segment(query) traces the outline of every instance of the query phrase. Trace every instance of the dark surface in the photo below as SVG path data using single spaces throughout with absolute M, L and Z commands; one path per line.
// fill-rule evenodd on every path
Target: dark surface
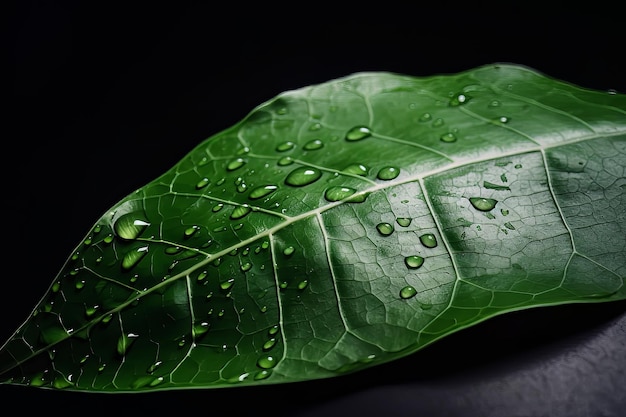
M 205 138 L 241 120 L 251 109 L 285 90 L 303 87 L 360 71 L 381 70 L 420 76 L 457 72 L 496 62 L 511 62 L 530 66 L 548 75 L 589 88 L 626 92 L 626 66 L 615 46 L 625 41 L 619 11 L 601 7 L 548 11 L 498 5 L 491 8 L 459 10 L 455 5 L 398 7 L 389 2 L 357 13 L 318 3 L 270 9 L 266 3 L 251 7 L 238 3 L 211 7 L 209 3 L 180 2 L 142 7 L 125 4 L 22 1 L 8 10 L 5 38 L 9 46 L 9 109 L 5 114 L 2 209 L 4 250 L 2 321 L 0 339 L 5 340 L 18 327 L 48 287 L 67 256 L 101 214 L 121 198 L 161 174 Z M 507 314 L 453 335 L 409 357 L 359 373 L 329 380 L 255 388 L 125 395 L 81 394 L 0 386 L 5 410 L 10 402 L 25 410 L 73 410 L 79 414 L 95 411 L 163 412 L 165 407 L 175 413 L 215 415 L 221 410 L 230 415 L 317 416 L 548 416 L 553 417 L 622 416 L 626 407 L 626 302 L 608 304 L 564 306 Z

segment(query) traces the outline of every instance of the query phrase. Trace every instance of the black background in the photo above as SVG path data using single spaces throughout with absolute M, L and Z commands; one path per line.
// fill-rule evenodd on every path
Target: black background
M 66 2 L 20 1 L 7 7 L 4 39 L 8 41 L 8 108 L 4 114 L 2 234 L 4 243 L 0 340 L 8 338 L 44 293 L 69 253 L 101 214 L 121 198 L 160 175 L 205 138 L 239 121 L 254 107 L 284 91 L 326 81 L 360 71 L 381 70 L 417 76 L 459 72 L 490 63 L 511 62 L 530 66 L 550 76 L 588 88 L 626 92 L 626 68 L 620 48 L 625 37 L 619 9 L 598 4 L 576 6 L 505 4 L 459 6 L 454 3 L 357 3 L 352 7 L 318 3 L 168 2 Z M 68 393 L 0 386 L 4 410 L 11 404 L 29 411 L 88 412 L 167 412 L 202 415 L 345 416 L 620 416 L 626 408 L 626 303 L 566 306 L 512 313 L 492 319 L 451 336 L 407 358 L 351 375 L 327 380 L 277 386 L 122 395 Z

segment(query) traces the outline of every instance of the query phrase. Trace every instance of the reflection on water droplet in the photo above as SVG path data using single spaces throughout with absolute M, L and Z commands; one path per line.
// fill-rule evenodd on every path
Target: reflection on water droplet
M 257 187 L 252 190 L 251 191 L 249 195 L 250 199 L 254 200 L 265 197 L 266 196 L 272 193 L 277 190 L 278 187 L 275 185 L 265 185 L 263 186 Z
M 444 134 L 441 136 L 440 135 L 440 140 L 447 143 L 451 143 L 456 141 L 457 139 L 455 135 L 453 133 L 449 132 Z
M 469 200 L 473 207 L 481 211 L 489 211 L 493 209 L 497 203 L 497 200 L 489 198 L 475 197 L 470 197 Z
M 414 297 L 417 293 L 417 291 L 414 287 L 410 286 L 406 286 L 400 290 L 400 297 L 403 299 L 408 299 Z
M 392 234 L 394 231 L 394 227 L 390 223 L 382 222 L 384 223 L 379 223 L 376 227 L 379 233 L 384 236 L 388 236 Z
M 452 106 L 458 106 L 466 103 L 469 101 L 469 97 L 466 95 L 462 93 L 456 95 L 450 100 L 449 105 Z
M 422 245 L 428 248 L 433 248 L 437 246 L 437 241 L 435 236 L 431 233 L 427 233 L 420 236 L 420 241 Z
M 233 210 L 230 216 L 230 219 L 236 220 L 244 217 L 249 214 L 252 210 L 253 209 L 249 206 L 244 204 L 245 205 L 238 206 Z
M 232 161 L 228 163 L 227 167 L 226 167 L 228 171 L 232 171 L 237 169 L 243 166 L 246 162 L 243 158 L 237 158 Z
M 397 218 L 396 221 L 398 224 L 399 225 L 403 227 L 408 227 L 411 223 L 412 219 L 408 218 Z
M 390 166 L 386 167 L 381 168 L 377 174 L 377 178 L 383 180 L 390 180 L 394 179 L 399 176 L 400 171 L 398 168 Z
M 367 175 L 368 168 L 361 164 L 352 164 L 344 168 L 342 172 L 353 175 L 366 176 L 364 175 Z
M 296 186 L 296 187 L 308 185 L 318 180 L 322 175 L 321 171 L 315 168 L 309 167 L 299 167 L 290 172 L 285 179 L 285 183 L 291 186 Z
M 286 141 L 279 144 L 275 149 L 279 152 L 284 152 L 292 149 L 295 147 L 295 143 L 290 141 Z
M 348 187 L 335 186 L 327 189 L 324 196 L 327 201 L 334 202 L 343 200 L 349 197 L 356 192 L 356 190 Z
M 363 126 L 357 126 L 348 131 L 345 137 L 346 140 L 351 141 L 356 141 L 364 139 L 372 135 L 370 128 Z
M 196 184 L 196 189 L 200 189 L 208 185 L 210 181 L 207 177 L 203 178 Z
M 119 238 L 126 240 L 131 240 L 135 239 L 150 225 L 147 221 L 137 217 L 137 215 L 133 213 L 129 213 L 124 215 L 123 215 L 115 221 L 114 228 L 113 226 L 114 231 Z
M 314 150 L 321 149 L 324 145 L 322 141 L 318 139 L 317 139 L 307 142 L 303 147 L 303 149 L 308 150 Z
M 265 369 L 270 369 L 276 366 L 277 362 L 276 358 L 272 357 L 274 356 L 267 355 L 260 358 L 257 362 L 257 364 L 260 368 Z
M 509 210 L 505 209 L 501 209 L 501 213 L 503 216 L 507 216 L 509 214 Z
M 405 264 L 408 268 L 412 269 L 416 269 L 421 267 L 422 266 L 424 262 L 424 258 L 420 256 L 416 255 L 412 255 L 405 258 Z
M 148 246 L 144 246 L 142 247 L 136 248 L 126 253 L 122 259 L 121 266 L 123 270 L 130 270 L 135 266 L 147 255 L 148 251 Z

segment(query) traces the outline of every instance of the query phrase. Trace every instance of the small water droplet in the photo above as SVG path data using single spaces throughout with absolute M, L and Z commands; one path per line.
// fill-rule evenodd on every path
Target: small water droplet
M 303 147 L 303 149 L 308 150 L 316 150 L 321 149 L 324 145 L 322 141 L 318 139 L 314 139 L 306 143 Z
M 294 163 L 294 159 L 291 157 L 283 157 L 278 160 L 277 163 L 280 166 L 285 166 L 290 165 Z
M 510 191 L 510 189 L 508 186 L 492 183 L 488 181 L 484 181 L 483 183 L 483 187 L 490 189 L 497 190 Z
M 440 136 L 440 139 L 442 142 L 449 143 L 455 142 L 457 139 L 456 135 L 453 133 L 451 131 Z
M 242 218 L 249 214 L 252 210 L 253 209 L 249 206 L 244 204 L 244 205 L 239 206 L 235 207 L 230 216 L 230 219 L 237 220 Z
M 500 106 L 500 102 L 497 100 L 492 100 L 488 105 L 488 107 L 498 107 Z
M 126 253 L 122 259 L 121 266 L 123 270 L 130 270 L 135 266 L 147 255 L 148 251 L 148 246 L 144 246 L 142 247 L 136 248 Z
M 424 258 L 420 256 L 416 255 L 412 255 L 405 258 L 405 264 L 408 268 L 412 269 L 416 269 L 421 267 L 422 266 L 424 262 Z
M 427 122 L 431 120 L 432 120 L 432 115 L 429 113 L 425 113 L 418 119 L 420 123 L 421 122 Z
M 308 280 L 304 280 L 300 282 L 299 282 L 297 286 L 298 289 L 301 290 L 305 289 L 308 285 Z
M 292 149 L 295 147 L 295 143 L 290 141 L 286 141 L 277 145 L 276 150 L 276 151 L 280 152 L 284 152 Z
M 210 182 L 210 180 L 208 178 L 204 177 L 196 184 L 196 189 L 200 189 L 206 187 Z
M 137 215 L 133 213 L 129 213 L 121 216 L 116 220 L 113 228 L 116 235 L 120 238 L 126 240 L 134 240 L 150 225 L 147 221 L 137 217 Z
M 250 270 L 252 268 L 252 264 L 250 262 L 246 262 L 242 264 L 241 267 L 240 266 L 242 272 L 246 272 Z
M 234 284 L 234 278 L 231 278 L 226 281 L 220 283 L 220 288 L 225 291 L 230 289 Z
M 507 216 L 509 214 L 509 210 L 505 209 L 501 209 L 501 213 L 503 216 Z
M 397 178 L 400 172 L 398 168 L 390 166 L 386 167 L 381 168 L 377 174 L 377 178 L 383 180 L 391 180 Z
M 376 227 L 379 233 L 384 236 L 388 236 L 392 234 L 394 231 L 394 227 L 390 223 L 382 222 L 384 223 L 379 223 Z
M 269 370 L 262 370 L 258 372 L 257 372 L 254 377 L 254 380 L 262 380 L 267 378 L 271 375 L 271 371 Z
M 228 171 L 232 171 L 237 169 L 243 166 L 246 162 L 243 158 L 237 158 L 228 163 L 228 164 L 226 168 Z
M 289 246 L 283 250 L 283 254 L 286 256 L 290 256 L 295 252 L 295 248 L 293 246 Z
M 117 351 L 118 355 L 123 356 L 128 352 L 128 350 L 138 336 L 138 335 L 131 333 L 127 333 L 129 334 L 124 334 L 118 338 L 117 349 Z
M 351 141 L 358 141 L 364 139 L 368 137 L 372 134 L 371 130 L 367 127 L 363 126 L 357 126 L 348 131 L 345 137 L 346 140 Z
M 517 164 L 513 167 L 516 169 L 520 169 L 522 168 L 522 164 Z
M 213 212 L 217 212 L 221 210 L 224 206 L 224 204 L 223 203 L 219 203 L 213 207 L 212 210 Z
M 413 219 L 407 218 L 397 218 L 396 221 L 398 224 L 399 225 L 403 227 L 407 227 L 411 224 L 412 220 Z
M 363 176 L 367 175 L 367 171 L 368 171 L 367 167 L 361 164 L 352 164 L 344 168 L 342 172 L 349 174 Z
M 184 232 L 184 237 L 187 238 L 191 237 L 194 234 L 199 230 L 199 227 L 196 225 L 195 225 L 188 227 Z
M 193 325 L 193 333 L 195 337 L 200 336 L 208 332 L 210 327 L 209 323 L 207 322 L 200 322 Z
M 470 97 L 462 93 L 458 93 L 460 94 L 457 94 L 450 100 L 449 105 L 455 107 L 453 106 L 458 106 L 466 103 L 469 101 Z
M 445 123 L 445 122 L 442 118 L 438 118 L 434 120 L 432 124 L 433 127 L 440 127 L 444 125 Z
M 473 207 L 481 211 L 489 211 L 493 209 L 497 203 L 497 200 L 490 198 L 474 197 L 470 197 L 469 200 Z
M 267 196 L 277 190 L 278 187 L 275 185 L 263 185 L 265 186 L 260 186 L 255 188 L 250 192 L 249 197 L 250 199 L 254 200 L 262 198 Z
M 315 168 L 309 167 L 299 167 L 290 172 L 285 179 L 285 183 L 291 186 L 296 186 L 296 187 L 308 185 L 318 180 L 322 175 L 321 171 Z
M 433 248 L 437 246 L 437 241 L 435 235 L 431 233 L 427 233 L 422 235 L 421 235 L 419 239 L 423 246 L 427 247 L 428 248 Z
M 263 350 L 267 351 L 272 349 L 276 344 L 276 338 L 270 338 L 269 340 L 265 342 L 263 346 Z
M 512 230 L 516 230 L 516 229 L 512 223 L 508 222 L 507 222 L 505 223 L 504 224 L 504 225 L 507 229 Z
M 276 366 L 277 362 L 277 359 L 270 355 L 269 355 L 261 357 L 257 362 L 257 364 L 260 368 L 265 369 L 270 369 Z
M 400 297 L 403 299 L 409 299 L 417 295 L 417 291 L 414 287 L 410 286 L 406 286 L 400 290 Z

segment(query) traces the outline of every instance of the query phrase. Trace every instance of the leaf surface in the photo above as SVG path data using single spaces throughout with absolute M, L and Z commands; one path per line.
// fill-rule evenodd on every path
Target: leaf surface
M 1 383 L 84 391 L 117 392 L 272 384 L 332 377 L 388 362 L 412 353 L 445 336 L 499 314 L 532 307 L 581 302 L 605 302 L 626 299 L 626 95 L 583 89 L 514 64 L 482 66 L 462 73 L 419 77 L 368 71 L 281 94 L 258 107 L 237 124 L 206 139 L 164 174 L 124 198 L 103 214 L 71 254 L 38 305 L 0 350 Z

